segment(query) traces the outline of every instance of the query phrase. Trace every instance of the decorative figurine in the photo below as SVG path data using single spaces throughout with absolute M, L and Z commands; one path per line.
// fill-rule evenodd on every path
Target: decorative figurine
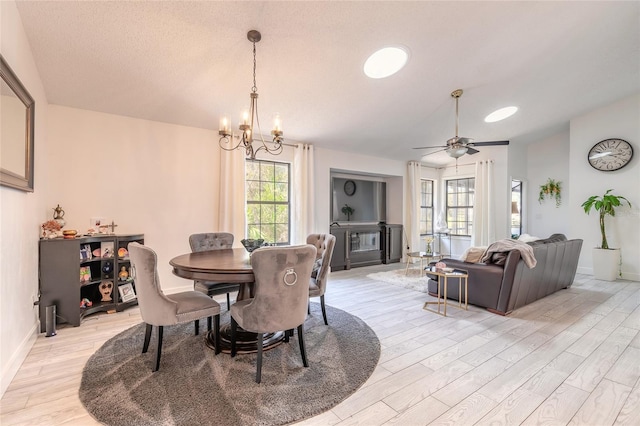
M 110 281 L 106 281 L 101 283 L 99 289 L 102 296 L 101 302 L 107 302 L 112 301 L 111 292 L 112 294 L 113 287 L 113 283 Z
M 105 278 L 111 278 L 111 275 L 113 271 L 113 266 L 112 262 L 104 262 L 103 266 L 102 267 L 102 271 L 104 275 Z
M 127 281 L 129 274 L 125 266 L 122 266 L 118 276 L 120 281 Z
M 54 213 L 53 220 L 59 223 L 61 228 L 65 226 L 66 222 L 63 218 L 65 214 L 65 211 L 61 208 L 59 204 L 58 204 L 56 208 L 54 208 Z

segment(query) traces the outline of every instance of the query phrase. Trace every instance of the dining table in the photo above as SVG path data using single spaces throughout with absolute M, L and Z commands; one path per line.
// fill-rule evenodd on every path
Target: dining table
M 240 301 L 252 297 L 255 280 L 249 254 L 245 248 L 233 248 L 231 249 L 220 249 L 189 253 L 177 256 L 170 260 L 174 275 L 185 279 L 205 281 L 222 285 L 232 283 L 240 284 L 239 291 L 235 301 Z M 250 353 L 257 352 L 257 333 L 244 330 L 238 326 L 236 335 L 237 353 Z M 221 323 L 220 329 L 221 347 L 223 352 L 230 353 L 231 341 L 230 337 L 231 331 L 230 323 Z M 282 343 L 284 336 L 284 331 L 266 334 L 263 343 L 263 350 L 268 350 Z M 206 337 L 207 347 L 215 349 L 215 333 L 209 332 Z

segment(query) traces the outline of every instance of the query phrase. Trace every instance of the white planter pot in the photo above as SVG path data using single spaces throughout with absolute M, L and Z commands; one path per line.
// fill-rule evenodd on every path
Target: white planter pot
M 607 281 L 615 281 L 619 275 L 620 261 L 620 249 L 605 249 L 593 248 L 593 267 L 594 277 L 597 279 Z

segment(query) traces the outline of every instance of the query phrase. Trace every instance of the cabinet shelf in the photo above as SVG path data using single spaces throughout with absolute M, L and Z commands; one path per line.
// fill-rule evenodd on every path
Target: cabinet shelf
M 130 269 L 129 256 L 120 257 L 116 256 L 105 257 L 92 255 L 99 249 L 101 253 L 109 249 L 112 253 L 134 241 L 144 244 L 144 234 L 131 234 L 129 235 L 97 235 L 72 239 L 41 239 L 39 245 L 40 331 L 44 333 L 46 325 L 46 306 L 55 305 L 60 320 L 75 326 L 79 326 L 83 318 L 94 313 L 109 311 L 120 311 L 137 304 L 137 298 L 126 303 L 121 300 L 118 289 L 120 285 L 129 284 L 135 287 L 135 278 L 130 278 L 125 281 L 118 281 L 118 272 L 123 268 Z M 112 301 L 102 302 L 102 291 L 108 291 L 101 287 L 102 282 L 111 282 L 110 296 Z M 92 307 L 80 308 L 82 299 L 87 299 L 92 302 Z M 110 267 L 105 273 L 104 268 L 108 263 Z M 90 279 L 80 282 L 81 276 Z
M 94 302 L 91 307 L 84 308 L 80 308 L 81 310 L 80 315 L 80 319 L 84 318 L 84 317 L 95 313 L 100 312 L 111 310 L 117 310 L 116 303 L 112 302 Z

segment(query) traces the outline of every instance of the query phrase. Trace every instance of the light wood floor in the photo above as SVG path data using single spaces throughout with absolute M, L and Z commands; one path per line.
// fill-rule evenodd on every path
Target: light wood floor
M 397 263 L 332 273 L 326 298 L 328 304 L 357 315 L 374 329 L 382 344 L 381 359 L 373 375 L 356 393 L 331 410 L 301 423 L 305 425 L 473 425 L 640 425 L 640 283 L 627 281 L 603 282 L 578 274 L 573 286 L 502 317 L 474 307 L 467 311 L 449 309 L 447 318 L 422 310 L 424 300 L 434 300 L 425 294 L 368 279 L 367 273 L 403 267 Z M 78 328 L 60 327 L 56 337 L 39 336 L 32 350 L 2 399 L 0 421 L 1 425 L 96 425 L 77 398 L 82 369 L 88 358 L 109 338 L 141 321 L 137 307 L 117 314 L 89 316 Z

